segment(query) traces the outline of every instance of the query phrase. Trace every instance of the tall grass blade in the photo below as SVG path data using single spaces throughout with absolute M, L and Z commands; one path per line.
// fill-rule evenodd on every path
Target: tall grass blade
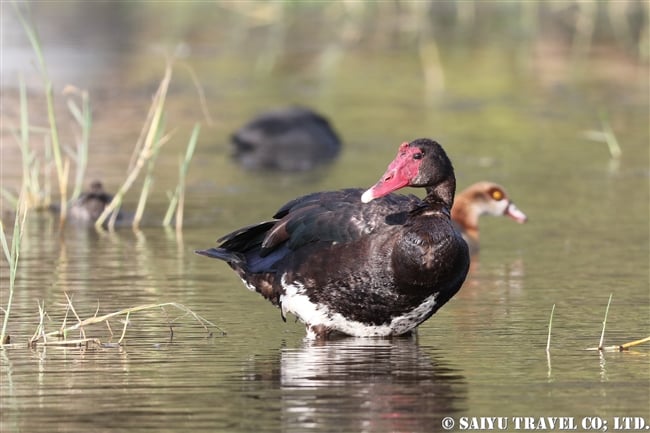
M 190 163 L 192 160 L 201 129 L 201 125 L 197 123 L 192 130 L 185 154 L 185 158 L 181 162 L 179 169 L 178 184 L 171 199 L 163 220 L 163 226 L 168 227 L 171 223 L 172 216 L 175 209 L 176 213 L 176 230 L 179 231 L 183 228 L 183 209 L 185 202 L 185 180 Z
M 162 223 L 163 227 L 169 227 L 174 214 L 178 204 L 179 193 L 178 188 L 178 184 L 173 193 L 169 197 L 170 201 Z
M 183 63 L 183 66 L 188 70 L 197 92 L 201 109 L 208 125 L 211 126 L 215 123 L 209 111 L 205 94 L 205 92 L 196 73 L 192 67 L 188 63 Z
M 610 294 L 608 302 L 605 313 L 605 316 L 603 320 L 603 326 L 602 330 L 599 344 L 598 349 L 603 351 L 603 347 L 604 337 L 606 325 L 608 313 L 610 306 L 613 294 Z
M 548 326 L 548 335 L 547 340 L 546 351 L 549 352 L 550 350 L 551 334 L 553 317 L 555 308 L 555 304 L 553 304 L 551 313 Z
M 28 200 L 32 204 L 37 197 L 37 192 L 33 191 L 33 185 L 31 181 L 30 171 L 30 165 L 32 158 L 32 156 L 29 145 L 30 134 L 29 129 L 29 115 L 26 88 L 22 75 L 19 79 L 20 116 L 20 137 L 19 141 L 22 158 L 23 180 L 23 187 L 27 190 Z
M 609 151 L 610 155 L 613 159 L 618 159 L 622 156 L 622 151 L 619 143 L 615 134 L 605 116 L 601 114 L 601 119 L 602 129 L 604 134 L 604 138 L 608 146 Z
M 185 193 L 185 185 L 188 169 L 194 153 L 200 130 L 200 124 L 196 123 L 194 127 L 190 138 L 184 159 L 180 167 L 179 180 L 177 189 L 178 195 L 178 200 L 176 208 L 176 231 L 182 231 L 183 220 Z
M 67 208 L 66 204 L 67 200 L 67 179 L 65 176 L 63 162 L 62 158 L 54 106 L 53 85 L 49 76 L 38 36 L 33 28 L 24 17 L 17 3 L 14 3 L 14 9 L 23 27 L 38 61 L 40 71 L 44 81 L 48 120 L 50 133 L 52 152 L 56 166 L 61 200 L 60 213 L 61 222 L 65 221 Z
M 152 155 L 152 149 L 162 116 L 166 97 L 172 75 L 172 68 L 170 63 L 168 62 L 166 67 L 165 74 L 154 97 L 149 113 L 153 113 L 149 124 L 145 124 L 141 137 L 145 137 L 136 161 L 134 165 L 128 174 L 127 178 L 115 195 L 112 201 L 106 207 L 95 223 L 96 229 L 100 230 L 112 212 L 116 211 L 118 205 L 137 178 L 141 170 Z M 136 143 L 136 148 L 140 147 L 140 143 Z
M 8 244 L 4 229 L 4 225 L 0 219 L 0 239 L 5 257 L 8 262 L 10 271 L 9 276 L 9 292 L 6 306 L 4 309 L 4 315 L 2 327 L 0 331 L 0 344 L 5 344 L 8 340 L 7 329 L 12 307 L 15 289 L 15 283 L 22 239 L 24 231 L 26 216 L 25 194 L 22 193 L 18 201 L 14 223 L 11 247 Z
M 68 99 L 67 104 L 68 108 L 81 130 L 81 137 L 78 139 L 76 151 L 74 157 L 76 164 L 76 171 L 74 187 L 70 200 L 74 200 L 80 196 L 83 188 L 84 178 L 87 165 L 90 134 L 92 123 L 92 115 L 90 105 L 88 92 L 75 89 L 71 92 L 80 94 L 81 100 L 81 110 L 73 99 Z
M 147 166 L 147 171 L 143 183 L 140 196 L 134 217 L 132 226 L 135 230 L 138 228 L 142 218 L 153 179 L 153 173 L 157 157 L 160 149 L 165 142 L 168 141 L 169 136 L 161 137 L 164 132 L 165 126 L 164 115 L 159 124 L 154 140 L 154 147 L 152 152 L 152 156 L 149 160 Z

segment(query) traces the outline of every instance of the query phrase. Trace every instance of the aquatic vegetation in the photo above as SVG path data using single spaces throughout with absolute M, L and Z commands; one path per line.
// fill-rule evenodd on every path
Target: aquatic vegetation
M 606 308 L 602 324 L 602 328 L 598 346 L 585 349 L 585 350 L 590 351 L 608 352 L 615 351 L 626 351 L 633 347 L 649 342 L 650 342 L 650 336 L 622 344 L 606 346 L 604 344 L 605 332 L 608 316 L 613 294 L 610 294 Z M 548 332 L 546 348 L 547 356 L 550 356 L 551 331 L 555 308 L 555 304 L 553 304 L 548 325 Z M 549 366 L 550 364 L 550 357 L 549 359 Z
M 178 232 L 182 229 L 184 204 L 185 200 L 185 181 L 190 163 L 192 159 L 200 130 L 200 126 L 197 122 L 193 129 L 188 144 L 185 155 L 179 167 L 179 182 L 174 192 L 170 198 L 170 204 L 163 220 L 163 226 L 168 227 L 170 224 L 175 210 L 175 227 Z
M 2 220 L 0 220 L 0 242 L 2 246 L 4 254 L 9 266 L 9 282 L 7 303 L 3 310 L 4 319 L 0 333 L 0 344 L 4 344 L 9 342 L 9 337 L 7 330 L 15 289 L 15 284 L 21 247 L 21 241 L 23 236 L 26 216 L 27 212 L 24 200 L 19 199 L 17 206 L 16 213 L 11 241 L 11 247 L 9 247 Z
M 115 195 L 113 199 L 105 209 L 95 223 L 95 227 L 99 230 L 112 212 L 119 208 L 126 193 L 131 187 L 137 178 L 142 168 L 150 161 L 156 160 L 151 158 L 157 154 L 164 141 L 160 136 L 162 125 L 165 101 L 171 80 L 173 70 L 169 60 L 166 66 L 165 73 L 154 96 L 144 125 L 139 138 L 135 145 L 127 177 Z M 142 211 L 147 195 L 141 194 L 138 214 L 141 215 Z M 109 229 L 114 228 L 114 221 L 109 221 Z M 139 215 L 138 219 L 134 219 L 134 226 L 139 225 Z M 153 166 L 150 165 L 149 176 L 152 175 Z M 150 181 L 146 181 L 147 191 Z
M 40 41 L 34 28 L 19 6 L 14 3 L 14 9 L 30 42 L 32 49 L 36 56 L 45 91 L 48 127 L 37 129 L 30 124 L 30 115 L 25 84 L 21 77 L 19 85 L 20 109 L 20 129 L 14 133 L 22 153 L 23 176 L 21 190 L 26 191 L 25 202 L 30 209 L 49 209 L 51 204 L 50 176 L 48 168 L 53 160 L 56 170 L 59 202 L 57 206 L 61 227 L 66 223 L 68 204 L 73 202 L 82 192 L 88 157 L 92 119 L 89 93 L 70 85 L 62 93 L 67 96 L 66 105 L 79 130 L 76 147 L 62 145 L 54 103 L 54 86 L 49 76 Z M 137 229 L 141 221 L 151 188 L 157 155 L 165 142 L 169 141 L 171 134 L 165 134 L 164 110 L 166 97 L 172 77 L 174 56 L 168 56 L 163 77 L 155 94 L 140 135 L 134 147 L 126 178 L 95 223 L 97 230 L 114 229 L 118 213 L 125 196 L 139 176 L 143 168 L 147 168 L 132 226 Z M 182 230 L 184 195 L 184 183 L 201 127 L 197 124 L 192 134 L 186 155 L 180 165 L 179 184 L 170 199 L 170 209 L 163 222 L 164 227 L 170 225 L 172 212 L 176 212 L 176 230 Z M 208 122 L 213 123 L 207 109 L 203 91 L 194 72 L 189 65 L 185 65 L 191 76 L 198 93 L 202 110 Z M 38 156 L 30 132 L 35 130 L 46 135 L 42 160 Z M 1 191 L 4 198 L 14 204 L 18 203 L 16 196 L 3 187 Z M 68 195 L 70 180 L 71 164 L 74 168 L 75 175 L 72 193 Z
M 63 160 L 54 105 L 54 99 L 53 84 L 48 73 L 47 67 L 39 40 L 34 29 L 24 17 L 19 7 L 14 3 L 14 9 L 18 18 L 22 25 L 33 49 L 42 78 L 45 90 L 45 94 L 51 149 L 55 164 L 60 194 L 62 203 L 66 203 L 69 169 L 69 160 Z M 26 116 L 26 106 L 21 105 L 21 113 L 25 116 L 21 122 L 22 128 L 21 138 L 26 138 L 24 129 L 28 124 Z M 66 214 L 66 206 L 60 206 L 60 217 L 62 224 L 65 220 Z M 21 102 L 23 102 L 24 90 L 24 86 L 21 92 Z M 21 141 L 22 146 L 26 144 L 22 139 Z
M 173 340 L 174 330 L 174 324 L 186 316 L 191 316 L 206 332 L 209 336 L 213 335 L 209 327 L 215 328 L 224 336 L 225 332 L 212 322 L 202 317 L 184 305 L 173 302 L 140 305 L 123 309 L 98 316 L 99 306 L 92 317 L 81 319 L 76 310 L 70 297 L 65 292 L 66 304 L 66 310 L 59 329 L 47 332 L 45 325 L 46 313 L 44 303 L 39 303 L 39 322 L 35 331 L 29 342 L 29 347 L 44 346 L 53 346 L 99 348 L 113 346 L 109 343 L 103 344 L 99 338 L 90 336 L 85 330 L 93 325 L 103 324 L 107 327 L 111 338 L 115 336 L 109 320 L 124 316 L 121 334 L 115 345 L 119 345 L 123 343 L 131 314 L 147 310 L 162 310 L 167 320 L 167 325 L 170 331 L 169 339 Z M 185 313 L 181 316 L 170 320 L 164 307 L 171 307 Z M 67 336 L 74 331 L 79 331 L 79 338 L 71 339 Z M 68 326 L 68 315 L 73 315 L 77 322 Z

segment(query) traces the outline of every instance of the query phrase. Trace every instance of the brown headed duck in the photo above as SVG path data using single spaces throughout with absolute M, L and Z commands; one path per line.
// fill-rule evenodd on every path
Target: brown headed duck
M 515 205 L 509 198 L 504 188 L 496 183 L 484 181 L 473 184 L 465 189 L 456 196 L 451 213 L 452 219 L 459 229 L 470 247 L 470 251 L 474 252 L 478 251 L 479 245 L 479 216 L 486 214 L 496 216 L 506 215 L 519 223 L 525 223 L 528 217 L 520 210 Z

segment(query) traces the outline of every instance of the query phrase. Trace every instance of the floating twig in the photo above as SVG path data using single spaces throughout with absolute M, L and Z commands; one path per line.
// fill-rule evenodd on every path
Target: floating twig
M 650 336 L 644 338 L 630 342 L 619 345 L 606 346 L 601 348 L 597 347 L 588 348 L 585 350 L 593 351 L 610 352 L 614 351 L 615 352 L 619 352 L 628 351 L 632 347 L 640 345 L 644 343 L 650 342 Z
M 631 347 L 632 347 L 648 342 L 650 342 L 650 336 L 648 336 L 648 337 L 630 342 L 622 344 L 623 345 L 618 346 L 621 351 L 627 350 Z

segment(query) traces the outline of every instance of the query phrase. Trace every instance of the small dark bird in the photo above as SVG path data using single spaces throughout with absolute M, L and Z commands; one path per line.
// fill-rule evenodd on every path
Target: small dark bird
M 70 206 L 68 212 L 68 217 L 76 222 L 85 223 L 94 223 L 102 213 L 107 205 L 112 201 L 113 196 L 104 191 L 101 181 L 93 181 L 90 186 L 90 190 L 82 193 Z M 120 220 L 123 216 L 119 212 L 116 220 Z
M 281 310 L 282 317 L 291 312 L 306 325 L 308 338 L 326 339 L 334 333 L 360 337 L 386 337 L 408 334 L 431 316 L 459 290 L 468 272 L 469 256 L 467 244 L 452 223 L 450 215 L 456 184 L 453 167 L 443 148 L 436 142 L 429 139 L 418 139 L 401 145 L 395 158 L 379 181 L 367 191 L 356 189 L 313 193 L 293 200 L 281 207 L 270 220 L 244 227 L 219 239 L 220 246 L 196 253 L 226 261 L 250 290 L 258 292 Z M 425 188 L 425 199 L 391 193 L 406 186 Z
M 341 142 L 338 135 L 325 117 L 309 109 L 300 107 L 292 107 L 269 111 L 258 116 L 231 135 L 231 139 L 234 149 L 234 158 L 243 166 L 248 169 L 260 169 L 293 172 L 309 170 L 320 164 L 331 162 L 339 153 L 341 146 Z

